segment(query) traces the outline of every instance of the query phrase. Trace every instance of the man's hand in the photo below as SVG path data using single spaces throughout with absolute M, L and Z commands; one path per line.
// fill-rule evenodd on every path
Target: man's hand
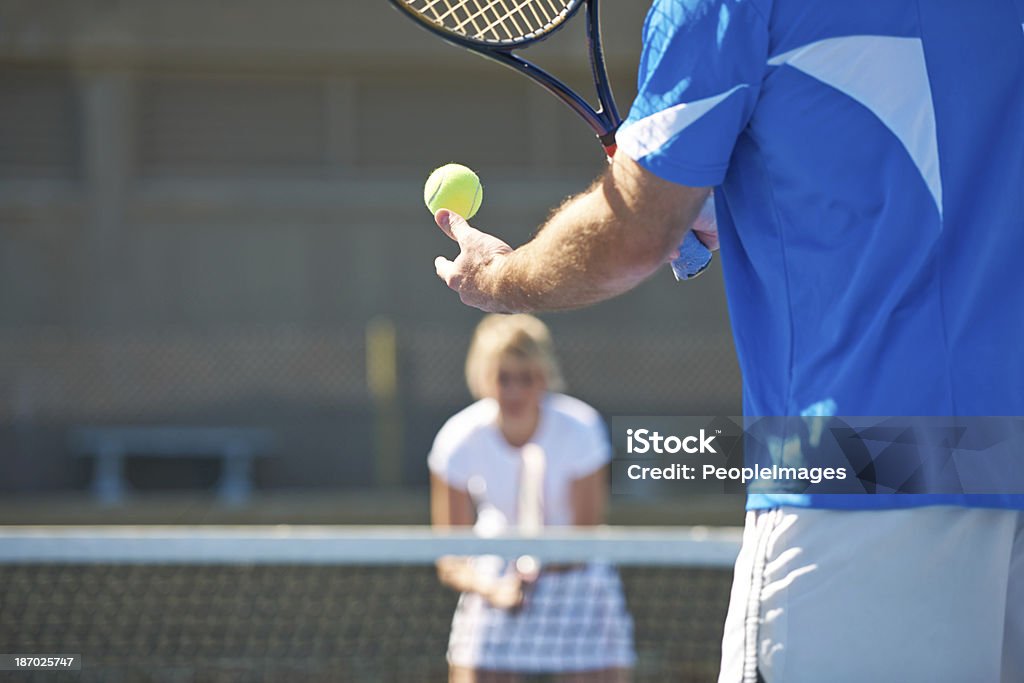
M 693 224 L 691 228 L 701 243 L 711 251 L 719 250 L 720 246 L 717 225 L 712 198 L 709 196 Z
M 460 254 L 453 262 L 440 256 L 435 259 L 435 268 L 438 276 L 452 289 L 459 293 L 460 299 L 463 303 L 488 312 L 504 312 L 494 296 L 497 288 L 498 274 L 505 256 L 513 251 L 508 244 L 493 236 L 473 228 L 459 215 L 446 209 L 441 209 L 435 215 L 435 221 L 442 231 L 459 244 Z

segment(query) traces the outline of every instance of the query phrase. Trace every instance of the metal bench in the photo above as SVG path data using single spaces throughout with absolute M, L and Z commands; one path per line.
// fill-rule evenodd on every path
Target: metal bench
M 124 475 L 124 463 L 127 457 L 214 457 L 222 460 L 222 472 L 218 485 L 218 498 L 226 504 L 233 505 L 245 502 L 252 490 L 251 474 L 253 458 L 268 456 L 274 451 L 276 439 L 270 430 L 255 428 L 160 427 L 133 426 L 129 427 L 91 427 L 74 429 L 70 436 L 70 447 L 77 457 L 93 457 L 96 461 L 91 486 L 94 497 L 106 504 L 115 504 L 122 501 L 128 485 Z

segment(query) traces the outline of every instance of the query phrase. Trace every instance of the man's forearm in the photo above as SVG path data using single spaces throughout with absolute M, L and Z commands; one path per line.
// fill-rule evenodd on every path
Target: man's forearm
M 532 241 L 495 262 L 493 271 L 492 294 L 507 312 L 559 310 L 579 307 L 605 300 L 626 292 L 645 280 L 673 254 L 698 212 L 708 191 L 674 186 L 665 194 L 667 183 L 644 172 L 633 161 L 623 160 L 610 168 L 590 189 L 567 202 L 555 212 Z M 693 196 L 679 196 L 688 190 Z

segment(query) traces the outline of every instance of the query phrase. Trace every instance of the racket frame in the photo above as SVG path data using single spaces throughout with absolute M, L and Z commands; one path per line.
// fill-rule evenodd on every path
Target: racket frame
M 431 21 L 411 8 L 402 0 L 388 0 L 392 5 L 412 18 L 419 24 L 450 44 L 461 47 L 516 71 L 531 79 L 566 105 L 587 123 L 599 139 L 609 158 L 615 153 L 615 133 L 621 123 L 607 74 L 602 47 L 598 0 L 579 0 L 569 8 L 560 20 L 544 33 L 526 36 L 516 41 L 505 43 L 488 42 L 456 34 Z M 561 80 L 534 63 L 514 53 L 518 49 L 528 47 L 546 39 L 562 28 L 586 4 L 588 55 L 600 107 L 596 108 Z

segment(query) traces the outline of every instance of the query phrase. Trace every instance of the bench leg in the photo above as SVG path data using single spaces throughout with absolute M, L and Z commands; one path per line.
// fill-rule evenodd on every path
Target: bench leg
M 241 505 L 247 501 L 252 491 L 251 474 L 251 456 L 246 449 L 231 448 L 223 460 L 223 470 L 218 489 L 218 496 L 225 505 Z
M 123 454 L 120 448 L 112 447 L 103 447 L 98 454 L 92 484 L 93 493 L 99 502 L 105 505 L 117 505 L 123 501 L 125 486 L 123 468 Z

